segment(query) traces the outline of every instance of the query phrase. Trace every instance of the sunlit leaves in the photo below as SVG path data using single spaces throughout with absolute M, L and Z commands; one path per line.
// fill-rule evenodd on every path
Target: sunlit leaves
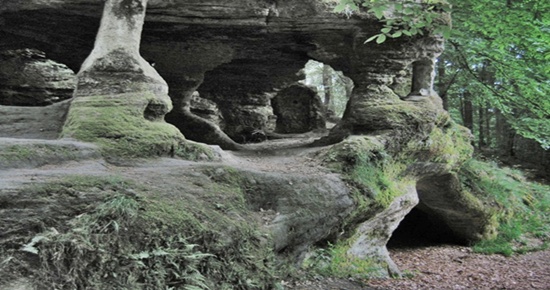
M 450 40 L 443 57 L 448 63 L 448 76 L 460 71 L 460 75 L 450 89 L 449 98 L 460 98 L 461 92 L 468 90 L 478 100 L 503 113 L 514 130 L 524 137 L 535 140 L 545 147 L 550 146 L 550 71 L 550 18 L 542 16 L 550 14 L 550 1 L 537 0 L 500 1 L 494 0 L 453 0 L 453 36 Z M 491 66 L 492 82 L 484 80 L 480 71 L 486 64 Z
M 445 0 L 429 0 L 422 3 L 412 0 L 393 1 L 389 0 L 341 0 L 334 10 L 336 12 L 345 14 L 349 17 L 353 12 L 359 11 L 359 6 L 367 7 L 367 12 L 372 13 L 384 25 L 379 34 L 374 35 L 366 40 L 365 43 L 375 41 L 379 44 L 383 43 L 389 38 L 396 38 L 404 36 L 409 36 L 429 34 L 440 35 L 444 37 L 449 37 L 451 31 L 447 13 L 450 11 L 451 7 Z

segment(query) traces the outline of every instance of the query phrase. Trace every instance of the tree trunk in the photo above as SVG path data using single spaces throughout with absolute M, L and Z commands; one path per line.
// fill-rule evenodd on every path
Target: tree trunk
M 485 107 L 484 105 L 480 105 L 478 109 L 478 148 L 481 152 L 486 146 L 486 142 L 485 133 L 486 135 L 485 120 L 486 116 L 485 111 Z
M 485 107 L 485 128 L 486 132 L 485 134 L 486 142 L 486 146 L 491 147 L 492 143 L 493 143 L 492 140 L 491 125 L 491 119 L 493 114 L 492 114 L 490 110 L 487 109 L 487 107 Z
M 496 112 L 496 119 L 497 123 L 496 128 L 496 133 L 497 147 L 499 155 L 506 157 L 510 157 L 514 156 L 514 141 L 515 133 L 501 112 L 498 109 Z
M 461 109 L 463 122 L 464 126 L 471 130 L 473 134 L 474 130 L 473 123 L 474 125 L 473 116 L 473 106 L 471 94 L 469 91 L 465 91 L 463 95 L 462 107 Z
M 438 74 L 437 75 L 438 79 L 437 86 L 438 92 L 443 102 L 443 108 L 448 111 L 449 107 L 447 95 L 448 84 L 445 81 L 446 73 L 445 62 L 443 58 L 440 58 L 438 62 L 437 70 Z
M 324 104 L 327 109 L 329 108 L 332 95 L 331 95 L 333 83 L 332 82 L 332 72 L 331 67 L 327 65 L 323 65 L 323 76 L 322 74 L 324 90 L 325 95 L 324 100 Z

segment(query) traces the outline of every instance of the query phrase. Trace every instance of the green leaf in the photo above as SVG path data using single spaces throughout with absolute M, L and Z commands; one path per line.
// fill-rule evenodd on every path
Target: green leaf
M 402 37 L 403 32 L 404 31 L 400 30 L 391 35 L 391 37 L 396 38 L 400 37 L 401 35 Z
M 402 13 L 406 15 L 412 15 L 416 13 L 417 12 L 412 9 L 413 8 L 408 7 L 404 9 Z
M 364 43 L 367 43 L 372 41 L 377 38 L 380 34 L 376 34 L 378 35 L 375 35 L 367 39 Z
M 335 7 L 333 11 L 336 13 L 340 13 L 346 10 L 346 8 L 347 4 L 341 4 L 343 3 L 339 4 Z
M 390 32 L 392 29 L 391 27 L 384 27 L 386 28 L 382 28 L 381 31 L 382 32 L 386 34 Z
M 385 42 L 386 38 L 386 35 L 384 34 L 379 34 L 376 40 L 376 43 L 380 44 L 384 42 Z

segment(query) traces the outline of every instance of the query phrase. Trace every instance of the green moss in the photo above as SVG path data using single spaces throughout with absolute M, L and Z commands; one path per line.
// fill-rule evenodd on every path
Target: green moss
M 174 156 L 187 160 L 195 161 L 202 160 L 202 161 L 209 160 L 215 160 L 215 155 L 212 149 L 204 144 L 198 143 L 191 141 L 185 141 L 183 142 L 179 142 L 178 146 L 174 152 Z
M 458 169 L 465 162 L 470 159 L 473 154 L 473 147 L 471 144 L 471 133 L 464 127 L 460 126 L 453 122 L 449 122 L 447 126 L 443 128 L 439 127 L 434 127 L 427 138 L 423 140 L 410 140 L 399 154 L 399 158 L 405 160 L 411 160 L 423 162 L 431 162 L 445 165 L 449 171 Z
M 16 165 L 22 163 L 46 163 L 46 159 L 73 160 L 77 159 L 78 155 L 76 152 L 75 148 L 71 147 L 57 145 L 43 144 L 14 144 L 0 147 L 0 168 Z M 39 160 L 45 160 L 42 162 Z
M 416 181 L 407 175 L 407 160 L 400 160 L 387 154 L 379 136 L 353 136 L 333 146 L 320 156 L 326 166 L 341 174 L 352 188 L 351 195 L 355 203 L 355 208 L 346 218 L 343 225 L 347 232 L 353 232 L 353 228 L 359 223 L 370 218 L 388 206 L 398 197 L 407 192 L 406 188 Z
M 155 96 L 151 93 L 136 93 L 111 96 L 96 96 L 75 98 L 72 104 L 61 136 L 99 144 L 102 148 L 104 155 L 108 157 L 124 158 L 175 155 L 185 158 L 194 158 L 198 154 L 208 152 L 207 148 L 188 144 L 184 137 L 177 128 L 162 121 L 150 121 L 143 118 L 146 105 L 155 100 Z M 213 153 L 207 153 L 209 157 Z
M 393 161 L 371 162 L 367 160 L 360 160 L 352 169 L 349 176 L 354 183 L 360 188 L 367 191 L 369 195 L 373 196 L 376 203 L 384 208 L 388 207 L 393 201 L 393 200 L 406 192 L 406 187 L 415 181 L 403 175 L 406 169 L 406 165 Z
M 380 155 L 384 154 L 384 146 L 375 136 L 351 136 L 343 141 L 330 147 L 326 152 L 322 153 L 319 157 L 323 161 L 324 165 L 338 172 L 344 172 L 350 164 L 354 164 L 359 160 L 375 158 Z

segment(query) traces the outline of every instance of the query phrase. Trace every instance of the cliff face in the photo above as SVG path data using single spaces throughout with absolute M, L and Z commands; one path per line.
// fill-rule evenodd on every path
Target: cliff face
M 303 167 L 307 159 L 318 160 L 318 166 L 331 168 L 336 175 L 321 172 L 313 178 L 307 171 L 271 175 L 253 170 L 259 164 L 228 162 L 233 159 L 222 153 L 212 169 L 202 170 L 200 178 L 190 173 L 189 181 L 180 186 L 174 180 L 159 185 L 158 190 L 185 190 L 205 181 L 231 184 L 225 191 L 235 195 L 235 209 L 222 202 L 213 205 L 211 201 L 222 197 L 212 187 L 213 196 L 184 197 L 209 210 L 198 211 L 194 226 L 200 228 L 206 216 L 216 216 L 221 223 L 235 215 L 244 219 L 267 219 L 249 223 L 271 235 L 271 245 L 254 233 L 254 249 L 269 249 L 294 262 L 301 261 L 315 244 L 341 241 L 345 258 L 354 262 L 362 260 L 376 269 L 371 275 L 387 276 L 400 273 L 387 254 L 386 244 L 403 217 L 415 206 L 445 223 L 463 240 L 475 240 L 492 235 L 490 217 L 474 198 L 466 198 L 453 172 L 471 153 L 468 132 L 452 122 L 433 89 L 433 69 L 436 58 L 443 48 L 441 39 L 431 37 L 390 39 L 381 45 L 363 43 L 380 29 L 380 23 L 366 14 L 357 14 L 349 18 L 333 13 L 324 1 L 256 0 L 149 0 L 51 0 L 17 1 L 7 0 L 0 8 L 0 48 L 8 50 L 31 48 L 44 52 L 48 57 L 78 72 L 73 99 L 67 104 L 44 108 L 44 112 L 55 109 L 56 114 L 45 114 L 56 121 L 59 136 L 97 143 L 103 156 L 119 162 L 121 158 L 151 156 L 214 158 L 213 150 L 187 141 L 184 137 L 234 150 L 258 148 L 239 144 L 235 140 L 248 129 L 265 130 L 273 127 L 272 97 L 300 79 L 298 72 L 312 59 L 325 63 L 352 79 L 355 86 L 342 120 L 324 137 L 310 144 L 326 147 L 314 149 L 296 163 Z M 196 91 L 204 98 L 215 103 L 223 120 L 223 130 L 215 123 L 193 113 L 191 100 Z M 215 234 L 234 245 L 235 233 L 248 230 L 232 225 L 226 229 L 217 223 Z M 12 168 L 19 144 L 0 147 L 0 161 L 7 160 L 5 168 Z M 51 152 L 71 160 L 54 148 L 44 153 L 40 145 L 33 145 L 30 156 Z M 238 168 L 220 181 L 215 178 L 229 165 Z M 175 206 L 174 212 L 196 211 L 184 202 Z M 196 170 L 185 163 L 178 163 L 177 171 L 190 172 Z M 206 250 L 208 240 L 188 228 L 184 229 L 192 232 Z M 268 262 L 261 267 L 262 274 L 273 278 Z M 276 158 L 297 152 L 272 153 Z M 1 107 L 8 113 L 20 110 Z M 260 289 L 269 289 L 264 280 Z M 0 126 L 10 122 L 0 118 Z M 125 175 L 125 169 L 112 169 Z M 70 220 L 79 214 L 71 211 Z M 56 129 L 48 128 L 50 137 Z M 252 285 L 242 289 L 259 289 Z M 80 281 L 74 285 L 87 285 Z

